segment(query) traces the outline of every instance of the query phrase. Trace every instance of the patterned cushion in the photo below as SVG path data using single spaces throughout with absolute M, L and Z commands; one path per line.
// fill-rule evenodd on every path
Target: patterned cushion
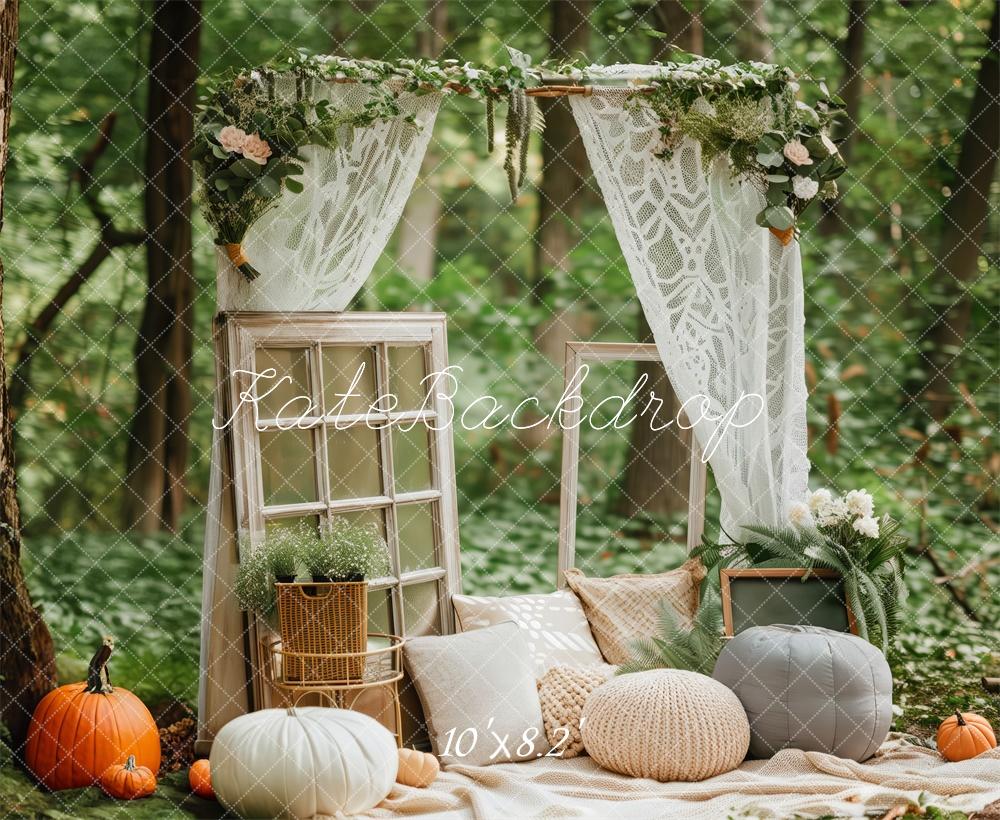
M 591 692 L 610 677 L 613 667 L 586 669 L 557 666 L 550 669 L 538 682 L 539 697 L 547 740 L 552 748 L 551 754 L 566 759 L 585 754 L 580 725 L 584 705 Z
M 541 677 L 551 666 L 560 665 L 583 667 L 603 664 L 603 658 L 592 634 L 580 602 L 571 590 L 560 590 L 554 593 L 503 597 L 481 597 L 454 595 L 452 599 L 459 631 L 466 632 L 509 621 L 517 622 L 527 639 L 537 677 Z
M 705 569 L 699 560 L 691 559 L 677 569 L 662 574 L 646 575 L 620 575 L 607 578 L 588 578 L 578 569 L 569 569 L 564 573 L 567 583 L 580 599 L 594 636 L 606 661 L 612 664 L 623 664 L 631 658 L 630 643 L 634 639 L 651 637 L 657 630 L 661 601 L 666 600 L 674 607 L 682 624 L 689 624 L 698 609 L 700 583 L 705 576 Z

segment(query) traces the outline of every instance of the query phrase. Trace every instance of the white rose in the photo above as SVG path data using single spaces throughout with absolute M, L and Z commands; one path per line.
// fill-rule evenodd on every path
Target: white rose
M 797 166 L 812 164 L 808 150 L 799 140 L 794 140 L 785 144 L 783 151 L 785 157 L 793 164 Z
M 231 152 L 241 153 L 248 136 L 245 131 L 232 125 L 229 125 L 222 128 L 217 135 L 217 139 L 224 150 Z
M 815 512 L 827 505 L 832 501 L 832 496 L 829 490 L 825 489 L 819 489 L 812 493 L 809 498 L 808 504 L 811 510 Z
M 847 493 L 845 499 L 848 510 L 853 514 L 866 518 L 872 518 L 874 511 L 874 500 L 870 493 L 864 490 L 853 490 Z
M 792 180 L 793 192 L 798 199 L 803 200 L 807 200 L 811 199 L 818 193 L 819 185 L 817 181 L 804 177 L 796 175 Z
M 869 538 L 878 538 L 879 534 L 879 522 L 873 517 L 859 517 L 853 523 L 853 529 L 865 536 Z
M 811 512 L 807 504 L 803 503 L 794 503 L 789 509 L 788 517 L 789 521 L 793 526 L 800 527 L 810 527 L 814 526 L 814 520 Z
M 822 526 L 835 526 L 839 524 L 848 517 L 848 511 L 846 505 L 842 499 L 836 498 L 821 507 L 818 514 L 818 523 Z

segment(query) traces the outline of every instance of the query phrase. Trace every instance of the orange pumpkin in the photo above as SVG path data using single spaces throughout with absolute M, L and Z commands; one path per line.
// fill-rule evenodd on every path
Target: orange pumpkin
M 111 797 L 122 800 L 130 800 L 150 796 L 156 790 L 156 777 L 150 769 L 144 766 L 136 766 L 134 755 L 130 755 L 124 764 L 119 764 L 108 767 L 98 780 L 100 788 Z
M 210 764 L 208 759 L 199 759 L 192 764 L 189 770 L 189 784 L 192 791 L 200 797 L 207 799 L 215 799 L 215 795 L 211 781 Z
M 437 758 L 431 754 L 407 748 L 400 748 L 398 752 L 398 771 L 396 779 L 401 784 L 420 788 L 424 788 L 430 785 L 438 775 L 440 768 Z
M 150 712 L 138 697 L 121 687 L 111 688 L 106 662 L 113 648 L 113 639 L 107 637 L 91 662 L 87 682 L 61 686 L 44 697 L 36 708 L 29 728 L 25 751 L 25 762 L 38 780 L 50 790 L 84 787 L 95 783 L 108 768 L 133 755 L 139 767 L 146 767 L 155 775 L 159 770 L 161 755 L 158 730 Z
M 955 714 L 947 718 L 940 724 L 937 734 L 937 746 L 939 751 L 946 760 L 956 762 L 972 758 L 997 746 L 997 742 L 993 729 L 987 720 L 981 716 L 973 713 L 962 713 L 956 710 Z

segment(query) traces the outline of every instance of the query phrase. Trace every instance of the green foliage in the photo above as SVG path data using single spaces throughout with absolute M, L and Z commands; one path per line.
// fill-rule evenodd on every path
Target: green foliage
M 680 65 L 671 64 L 653 83 L 653 93 L 641 96 L 636 104 L 649 106 L 659 119 L 662 142 L 661 156 L 671 158 L 684 137 L 690 137 L 701 144 L 702 163 L 706 171 L 719 157 L 726 156 L 735 176 L 754 182 L 765 193 L 766 203 L 756 220 L 762 226 L 785 230 L 793 227 L 797 218 L 818 195 L 832 197 L 837 190 L 835 181 L 847 168 L 829 133 L 835 121 L 843 112 L 844 102 L 820 81 L 816 86 L 820 98 L 811 106 L 795 94 L 805 78 L 798 78 L 790 69 L 758 63 L 740 63 L 724 67 L 717 61 L 680 53 Z
M 273 616 L 276 603 L 276 595 L 274 587 L 274 579 L 265 546 L 264 548 L 241 550 L 240 564 L 235 583 L 234 589 L 240 608 L 247 612 L 254 612 L 266 618 Z
M 669 601 L 664 600 L 661 604 L 657 635 L 647 639 L 637 639 L 632 644 L 632 658 L 620 666 L 618 675 L 664 668 L 687 670 L 711 676 L 716 661 L 723 645 L 723 626 L 720 602 L 714 592 L 708 591 L 702 600 L 693 622 L 687 626 L 680 624 L 676 611 Z
M 764 565 L 832 569 L 841 574 L 848 603 L 853 611 L 860 635 L 880 647 L 888 654 L 900 620 L 900 598 L 905 592 L 901 568 L 908 541 L 898 535 L 900 524 L 886 516 L 880 521 L 879 536 L 875 538 L 838 536 L 812 527 L 785 527 L 747 526 L 743 529 L 757 538 L 751 542 L 733 544 L 704 543 L 692 553 L 712 569 L 722 566 L 759 566 Z
M 323 530 L 303 544 L 302 559 L 308 571 L 312 576 L 344 581 L 376 578 L 387 575 L 390 571 L 388 548 L 384 538 L 374 524 L 354 522 L 344 517 L 335 517 L 329 530 Z

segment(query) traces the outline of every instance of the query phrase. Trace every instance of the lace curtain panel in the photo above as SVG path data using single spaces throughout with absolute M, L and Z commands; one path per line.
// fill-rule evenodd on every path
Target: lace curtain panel
M 721 525 L 732 538 L 740 538 L 739 525 L 755 523 L 784 524 L 789 503 L 801 499 L 807 487 L 803 288 L 798 244 L 783 245 L 767 231 L 754 223 L 763 195 L 749 184 L 734 182 L 723 159 L 704 172 L 698 143 L 687 139 L 669 161 L 656 156 L 661 139 L 655 115 L 626 91 L 597 88 L 591 96 L 570 96 L 572 109 L 640 300 L 675 393 L 687 405 L 698 441 L 708 458 L 722 499 Z M 710 417 L 719 417 L 736 407 L 732 424 L 720 435 L 724 424 L 702 417 L 702 396 L 707 397 Z M 641 76 L 641 67 L 623 67 L 631 77 Z
M 403 114 L 415 117 L 416 127 L 403 117 L 377 121 L 368 127 L 354 129 L 334 151 L 310 145 L 302 149 L 305 173 L 299 178 L 306 189 L 301 193 L 285 192 L 251 227 L 243 243 L 248 260 L 262 275 L 249 283 L 219 250 L 218 310 L 337 311 L 345 309 L 366 280 L 400 218 L 415 181 L 430 140 L 442 97 L 440 93 L 404 94 L 398 99 Z M 311 98 L 329 98 L 338 109 L 361 111 L 372 92 L 366 84 L 313 83 L 309 89 Z M 294 99 L 295 81 L 278 79 L 275 94 Z

